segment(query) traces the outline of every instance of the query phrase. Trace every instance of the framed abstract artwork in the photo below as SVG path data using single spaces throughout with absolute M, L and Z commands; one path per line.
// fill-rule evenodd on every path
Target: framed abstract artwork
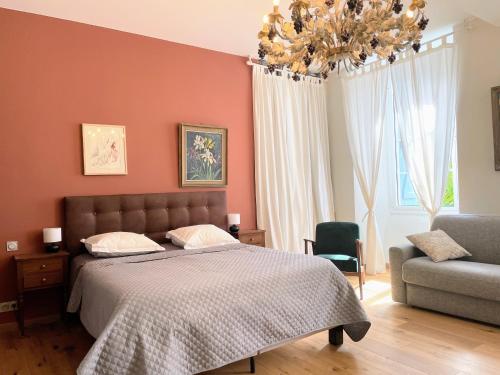
M 82 124 L 83 158 L 84 175 L 127 175 L 126 135 L 125 126 L 113 125 Z
M 186 124 L 179 124 L 179 183 L 181 187 L 222 187 L 227 186 L 227 136 L 228 132 L 226 128 Z
M 500 85 L 491 89 L 492 97 L 493 124 L 494 140 L 495 167 L 495 171 L 500 171 Z

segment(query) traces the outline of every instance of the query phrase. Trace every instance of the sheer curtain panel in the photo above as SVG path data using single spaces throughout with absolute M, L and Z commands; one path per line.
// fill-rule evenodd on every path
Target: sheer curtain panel
M 431 44 L 427 44 L 427 50 L 418 55 L 412 53 L 394 64 L 391 68 L 396 120 L 400 135 L 404 155 L 409 175 L 419 202 L 429 214 L 431 222 L 440 210 L 448 177 L 451 154 L 453 146 L 456 122 L 457 77 L 458 70 L 456 45 L 448 42 L 445 36 L 440 46 L 433 48 Z
M 369 72 L 356 72 L 342 77 L 342 84 L 348 139 L 355 173 L 367 210 L 364 220 L 366 220 L 365 249 L 366 272 L 370 274 L 383 273 L 386 269 L 386 261 L 377 226 L 375 211 L 376 194 L 381 155 L 384 127 L 385 113 L 387 106 L 387 95 L 389 78 L 389 69 L 379 64 L 372 64 Z
M 266 68 L 256 65 L 253 69 L 253 84 L 256 194 L 257 222 L 259 227 L 266 229 L 267 242 L 271 247 L 293 252 L 303 252 L 303 238 L 313 238 L 316 223 L 334 220 L 333 191 L 330 170 L 326 100 L 325 86 L 316 79 L 308 77 L 297 83 L 290 79 L 286 73 L 282 76 L 267 74 Z

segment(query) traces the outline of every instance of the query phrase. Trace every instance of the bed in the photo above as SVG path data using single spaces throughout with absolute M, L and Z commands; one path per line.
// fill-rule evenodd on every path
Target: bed
M 80 320 L 96 341 L 78 368 L 78 374 L 194 374 L 223 366 L 323 330 L 329 330 L 330 343 L 337 345 L 342 343 L 342 332 L 346 332 L 355 342 L 361 340 L 369 329 L 370 323 L 350 284 L 331 262 L 321 258 L 262 248 L 241 243 L 196 250 L 179 249 L 167 242 L 165 235 L 168 230 L 198 224 L 212 224 L 226 230 L 226 194 L 222 191 L 153 194 L 75 197 L 65 197 L 65 244 L 72 257 L 72 289 L 67 311 L 80 313 Z M 144 234 L 167 248 L 166 252 L 115 258 L 93 258 L 86 253 L 79 240 L 96 234 L 123 231 Z

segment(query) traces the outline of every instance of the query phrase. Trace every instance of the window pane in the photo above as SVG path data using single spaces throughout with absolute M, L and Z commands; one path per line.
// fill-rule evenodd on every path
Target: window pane
M 401 144 L 402 143 L 398 143 L 398 169 L 399 173 L 407 173 L 407 169 L 404 157 L 403 148 Z
M 399 206 L 419 206 L 418 198 L 417 197 L 408 174 L 401 143 L 397 143 L 399 148 L 397 157 L 398 171 L 398 186 Z M 442 202 L 442 207 L 455 207 L 454 190 L 454 179 L 453 166 L 450 162 L 450 169 Z
M 418 206 L 419 204 L 409 176 L 407 170 L 406 163 L 405 163 L 402 145 L 398 141 L 398 153 L 397 157 L 398 173 L 398 189 L 399 205 L 404 206 Z
M 448 175 L 447 183 L 444 194 L 442 203 L 443 207 L 453 207 L 455 206 L 454 193 L 454 178 L 453 171 L 451 170 Z
M 399 187 L 400 185 L 399 197 L 400 205 L 405 206 L 418 206 L 418 201 L 410 179 L 407 173 L 400 173 L 399 178 Z

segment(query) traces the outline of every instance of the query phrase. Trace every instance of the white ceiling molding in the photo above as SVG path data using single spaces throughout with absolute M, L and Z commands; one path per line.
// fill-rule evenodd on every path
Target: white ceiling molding
M 272 0 L 185 0 L 179 1 L 163 0 L 23 0 L 0 0 L 1 7 L 64 19 L 152 37 L 238 55 L 256 55 L 258 43 L 257 34 L 260 29 L 263 15 L 270 12 L 272 8 Z M 488 17 L 489 22 L 500 24 L 500 0 L 429 0 L 426 12 L 430 19 L 429 27 L 424 39 L 428 40 L 441 32 L 447 33 L 454 24 L 460 23 L 467 17 L 471 15 L 481 18 Z M 280 8 L 284 11 L 288 9 L 291 0 L 282 0 Z

